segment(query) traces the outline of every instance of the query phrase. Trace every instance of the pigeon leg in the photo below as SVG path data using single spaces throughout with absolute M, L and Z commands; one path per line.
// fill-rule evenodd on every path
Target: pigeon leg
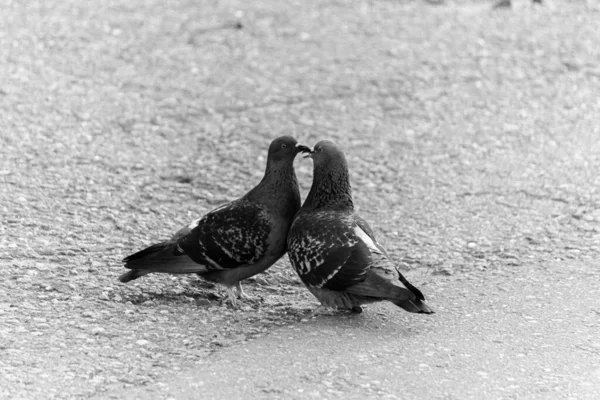
M 233 287 L 226 287 L 227 297 L 227 298 L 226 302 L 230 302 L 233 307 L 237 307 L 237 297 L 235 293 L 235 291 Z
M 241 285 L 241 281 L 236 284 L 237 293 L 237 297 L 241 299 L 248 300 L 252 298 L 246 294 L 243 290 Z
M 330 309 L 328 308 L 330 307 L 321 304 L 305 318 L 309 319 L 313 318 L 320 314 L 322 311 Z

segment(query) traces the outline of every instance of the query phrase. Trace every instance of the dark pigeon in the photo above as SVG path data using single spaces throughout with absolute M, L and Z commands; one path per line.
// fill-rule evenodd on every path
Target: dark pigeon
M 424 295 L 401 274 L 377 240 L 368 223 L 354 212 L 347 162 L 343 153 L 335 144 L 329 141 L 320 141 L 314 148 L 310 155 L 314 163 L 313 183 L 305 202 L 295 218 L 288 236 L 288 253 L 291 263 L 303 282 L 323 306 L 336 308 L 349 309 L 356 312 L 362 312 L 361 305 L 369 303 L 387 300 L 409 312 L 429 314 L 433 312 L 425 302 Z
M 179 230 L 171 239 L 151 246 L 127 257 L 123 260 L 125 267 L 132 270 L 121 275 L 119 280 L 125 283 L 150 273 L 161 273 L 180 274 L 195 273 L 208 281 L 226 285 L 229 299 L 235 306 L 236 298 L 233 287 L 237 287 L 239 297 L 245 297 L 239 281 L 265 271 L 286 253 L 286 237 L 294 216 L 299 209 L 301 203 L 298 185 L 293 165 L 295 156 L 300 152 L 311 151 L 308 147 L 298 144 L 296 140 L 289 136 L 283 136 L 274 140 L 269 147 L 266 170 L 263 178 L 259 184 L 242 197 L 218 208 Z

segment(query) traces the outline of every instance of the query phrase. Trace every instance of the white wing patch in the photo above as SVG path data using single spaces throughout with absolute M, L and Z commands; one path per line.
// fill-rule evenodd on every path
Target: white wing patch
M 217 212 L 231 205 L 232 205 L 231 201 L 230 203 L 226 203 L 220 206 L 219 206 L 211 211 L 209 212 L 212 213 Z
M 202 218 L 203 217 L 200 217 L 189 224 L 188 227 L 191 231 L 192 230 L 197 227 L 199 223 Z
M 378 254 L 384 254 L 381 250 L 369 235 L 366 234 L 363 229 L 362 230 L 359 226 L 355 226 L 354 228 L 354 232 L 363 243 L 368 247 L 371 252 Z
M 344 263 L 337 268 L 330 274 L 319 284 L 316 285 L 316 287 L 321 288 L 338 273 L 344 265 Z
M 214 269 L 222 270 L 223 268 L 217 263 L 213 260 L 204 252 L 203 255 L 207 262 L 214 267 Z

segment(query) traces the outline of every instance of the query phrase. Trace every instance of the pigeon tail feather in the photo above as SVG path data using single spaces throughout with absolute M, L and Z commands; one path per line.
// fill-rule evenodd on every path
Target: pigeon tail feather
M 168 246 L 167 242 L 160 242 L 162 243 L 157 243 L 126 257 L 122 261 L 126 264 L 125 267 L 132 268 L 127 265 L 134 264 L 134 261 L 141 260 L 147 257 L 162 251 Z
M 207 270 L 206 266 L 197 263 L 184 253 L 180 251 L 176 243 L 162 242 L 153 245 L 129 256 L 124 259 L 125 267 L 133 270 L 120 276 L 119 280 L 124 283 L 133 280 L 150 273 L 167 273 L 176 274 L 201 273 Z
M 424 297 L 421 292 L 405 280 L 404 276 L 400 275 L 402 282 L 406 284 L 407 288 L 403 288 L 390 282 L 374 273 L 369 273 L 364 281 L 356 285 L 346 288 L 346 292 L 356 295 L 387 300 L 409 312 L 430 314 L 434 312 L 427 305 L 424 301 Z
M 415 313 L 432 314 L 435 312 L 430 308 L 422 301 L 418 299 L 414 300 L 395 301 L 391 301 L 396 305 L 400 307 L 409 312 Z
M 134 269 L 123 274 L 119 277 L 119 281 L 123 283 L 127 283 L 128 282 L 139 278 L 151 272 L 137 269 Z

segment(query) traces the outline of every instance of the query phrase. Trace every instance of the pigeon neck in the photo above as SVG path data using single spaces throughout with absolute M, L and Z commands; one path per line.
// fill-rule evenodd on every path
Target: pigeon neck
M 303 210 L 312 211 L 321 209 L 350 210 L 354 210 L 348 171 L 346 167 L 342 165 L 337 168 L 322 169 L 316 170 L 311 189 L 302 208 Z
M 293 162 L 288 162 L 287 160 L 277 161 L 268 160 L 264 176 L 258 185 L 248 193 L 247 197 L 257 201 L 271 201 L 276 194 L 287 194 L 286 189 L 298 192 L 298 184 L 293 166 Z M 259 197 L 266 197 L 266 199 L 259 199 Z M 281 199 L 275 199 L 275 201 L 281 201 Z
M 264 176 L 259 185 L 280 184 L 282 180 L 292 177 L 295 179 L 295 172 L 293 166 L 293 160 L 278 160 L 276 161 L 269 159 L 266 167 Z

